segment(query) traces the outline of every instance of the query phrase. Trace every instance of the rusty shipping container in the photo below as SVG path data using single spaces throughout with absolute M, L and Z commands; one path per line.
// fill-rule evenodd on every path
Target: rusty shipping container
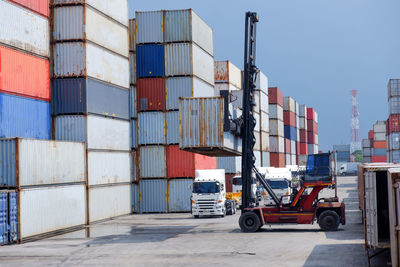
M 141 179 L 148 178 L 167 178 L 166 163 L 166 146 L 141 146 L 139 149 L 139 155 L 140 177 Z M 155 165 L 158 168 L 154 168 Z
M 129 19 L 129 28 L 128 26 L 129 34 L 129 51 L 132 52 L 136 52 L 136 19 Z
M 138 111 L 165 111 L 165 80 L 164 78 L 147 78 L 145 79 L 138 79 L 137 84 L 137 105 Z
M 15 50 L 4 46 L 0 46 L 0 92 L 4 92 L 48 101 L 50 100 L 50 65 L 48 60 Z
M 218 83 L 232 84 L 234 86 L 239 89 L 242 87 L 242 74 L 241 70 L 229 61 L 215 61 L 214 64 L 214 68 L 215 82 Z

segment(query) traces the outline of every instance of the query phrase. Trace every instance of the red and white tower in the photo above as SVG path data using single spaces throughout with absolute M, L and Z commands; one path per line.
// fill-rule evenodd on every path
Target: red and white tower
M 356 90 L 351 90 L 350 93 L 351 93 L 352 101 L 352 109 L 351 122 L 350 126 L 351 132 L 350 153 L 352 154 L 354 151 L 361 150 L 360 131 L 359 125 L 359 121 L 358 116 L 359 118 L 358 105 L 357 95 L 358 91 Z M 352 161 L 354 161 L 353 155 L 352 157 Z

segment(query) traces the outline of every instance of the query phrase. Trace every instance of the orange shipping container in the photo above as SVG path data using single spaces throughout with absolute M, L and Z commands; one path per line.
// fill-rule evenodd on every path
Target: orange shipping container
M 187 152 L 179 149 L 179 145 L 167 146 L 167 178 L 195 178 L 195 169 L 216 169 L 217 164 L 216 157 L 210 157 L 191 152 Z
M 387 144 L 386 141 L 374 141 L 373 144 L 373 148 L 379 148 L 377 149 L 381 148 L 385 149 L 387 148 Z
M 50 66 L 48 60 L 34 56 L 12 49 L 0 45 L 0 92 L 4 92 L 48 101 L 50 100 Z
M 50 16 L 49 15 L 49 1 L 47 0 L 10 0 L 10 1 L 22 6 L 46 17 Z
M 273 167 L 285 167 L 285 154 L 281 153 L 276 153 L 270 152 L 270 166 Z

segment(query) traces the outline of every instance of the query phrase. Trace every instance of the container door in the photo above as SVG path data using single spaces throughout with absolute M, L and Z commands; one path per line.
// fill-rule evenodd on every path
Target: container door
M 399 233 L 400 227 L 399 229 L 400 219 L 400 182 L 396 180 L 396 176 L 400 173 L 394 172 L 387 172 L 392 174 L 388 176 L 388 197 L 389 211 L 390 233 L 390 244 L 391 254 L 392 266 L 398 266 L 399 260 Z
M 378 245 L 377 211 L 376 190 L 376 173 L 372 171 L 365 172 L 365 212 L 366 234 L 365 232 L 367 245 L 374 247 Z

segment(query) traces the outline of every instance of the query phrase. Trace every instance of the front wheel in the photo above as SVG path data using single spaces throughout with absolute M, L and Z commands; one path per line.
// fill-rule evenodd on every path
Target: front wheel
M 338 228 L 340 223 L 340 219 L 338 214 L 334 211 L 330 210 L 325 210 L 320 214 L 318 218 L 318 222 L 320 227 L 323 231 L 336 231 Z
M 242 214 L 239 219 L 239 225 L 243 233 L 244 232 L 253 232 L 257 231 L 260 227 L 261 223 L 259 217 L 253 212 L 246 212 Z

